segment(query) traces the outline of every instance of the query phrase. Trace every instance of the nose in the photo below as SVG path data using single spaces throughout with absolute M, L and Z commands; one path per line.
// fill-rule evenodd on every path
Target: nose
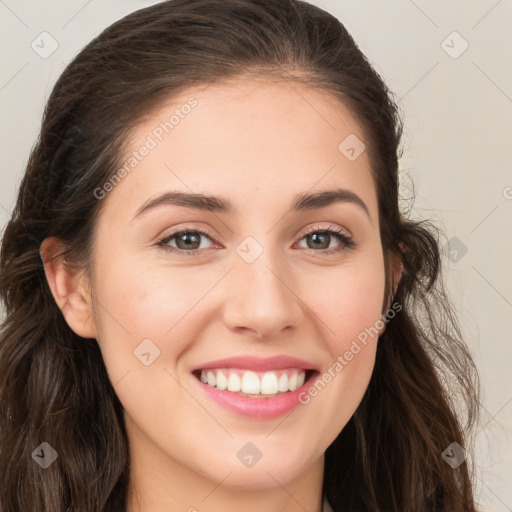
M 226 283 L 226 300 L 224 304 L 224 321 L 226 326 L 232 330 L 239 333 L 249 332 L 261 339 L 277 338 L 284 330 L 290 330 L 299 326 L 303 316 L 304 303 L 294 289 L 294 281 L 289 272 L 274 260 L 271 263 L 262 256 L 250 264 L 242 260 L 237 261 Z

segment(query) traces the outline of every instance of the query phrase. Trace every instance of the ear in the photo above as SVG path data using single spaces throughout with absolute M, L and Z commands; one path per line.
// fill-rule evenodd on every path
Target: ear
M 96 338 L 96 328 L 94 319 L 90 286 L 84 270 L 75 269 L 65 262 L 61 254 L 63 246 L 61 240 L 56 237 L 49 237 L 44 240 L 40 247 L 40 253 L 43 263 L 47 281 L 55 301 L 62 312 L 65 319 L 70 328 L 78 335 L 85 338 Z
M 392 296 L 396 295 L 395 294 L 403 273 L 403 263 L 401 258 L 395 253 L 391 253 L 391 261 L 390 263 L 392 267 L 392 274 L 393 278 L 392 287 L 393 291 Z M 403 243 L 399 243 L 400 249 L 403 250 Z M 388 304 L 388 309 L 392 305 Z
M 390 309 L 392 305 L 391 303 L 399 284 L 403 271 L 403 264 L 400 256 L 394 253 L 390 253 L 389 260 L 388 264 L 391 266 L 391 277 L 392 281 L 391 286 L 392 292 L 385 305 L 382 315 L 386 315 Z M 386 328 L 387 322 L 379 329 L 379 336 L 382 335 Z M 401 249 L 403 244 L 400 244 Z

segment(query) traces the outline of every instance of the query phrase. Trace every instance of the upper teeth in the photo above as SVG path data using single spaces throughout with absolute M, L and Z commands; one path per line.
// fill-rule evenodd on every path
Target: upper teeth
M 303 385 L 305 380 L 305 371 L 299 369 L 270 371 L 259 374 L 249 370 L 223 369 L 201 370 L 201 381 L 204 383 L 222 390 L 252 394 L 261 394 L 268 395 L 275 394 L 279 392 L 294 391 L 299 387 Z

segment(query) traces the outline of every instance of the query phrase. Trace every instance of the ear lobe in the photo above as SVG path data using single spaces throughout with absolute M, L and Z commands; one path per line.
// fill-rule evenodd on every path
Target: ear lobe
M 61 240 L 56 237 L 48 237 L 42 243 L 40 249 L 41 258 L 43 262 L 46 278 L 54 299 L 70 328 L 78 335 L 85 338 L 96 338 L 96 328 L 93 315 L 92 298 L 90 291 L 90 285 L 83 269 L 79 270 L 73 268 L 65 262 L 61 253 L 63 248 Z

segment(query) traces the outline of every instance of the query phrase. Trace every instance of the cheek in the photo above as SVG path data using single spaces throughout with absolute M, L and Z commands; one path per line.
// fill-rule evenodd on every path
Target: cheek
M 378 337 L 385 324 L 381 318 L 381 309 L 385 283 L 383 263 L 381 259 L 376 258 L 372 261 L 340 270 L 336 276 L 330 276 L 328 287 L 324 286 L 322 292 L 318 287 L 312 288 L 317 291 L 309 294 L 309 305 L 323 322 L 316 322 L 323 329 L 318 338 L 323 339 L 330 356 L 330 360 L 309 394 L 304 400 L 316 401 L 322 404 L 322 410 L 330 411 L 332 422 L 329 428 L 333 430 L 331 436 L 336 436 L 356 410 L 366 390 L 372 374 L 377 346 Z
M 112 344 L 122 351 L 132 352 L 144 339 L 151 339 L 160 350 L 180 352 L 179 340 L 187 338 L 179 335 L 187 325 L 187 315 L 203 294 L 204 290 L 195 287 L 191 281 L 186 270 L 172 269 L 150 269 L 141 267 L 140 263 L 134 264 L 120 263 L 103 271 L 99 270 L 97 274 L 98 289 L 97 296 L 99 305 L 97 320 L 99 336 L 106 346 Z
M 329 350 L 333 356 L 342 353 L 348 349 L 353 340 L 359 339 L 364 341 L 366 332 L 366 341 L 376 341 L 379 335 L 375 333 L 375 328 L 383 327 L 380 321 L 385 281 L 383 258 L 373 256 L 372 258 L 362 259 L 353 265 L 342 266 L 335 272 L 331 272 L 321 281 L 310 276 L 316 286 L 308 286 L 308 292 L 304 292 L 308 305 L 323 322 L 318 324 L 324 327 L 321 338 L 325 339 L 329 346 Z
M 381 311 L 384 286 L 384 280 L 378 272 L 374 274 L 365 269 L 364 273 L 348 275 L 340 285 L 339 294 L 331 296 L 326 314 L 327 321 L 332 327 L 333 335 L 328 338 L 338 353 L 347 349 L 347 343 L 352 340 L 366 338 L 362 333 L 368 333 L 368 341 L 375 341 L 378 336 L 371 327 L 378 327 Z
M 153 418 L 158 410 L 160 425 L 173 425 L 175 420 L 172 415 L 177 403 L 186 402 L 188 396 L 182 388 L 175 364 L 197 336 L 198 316 L 201 307 L 193 308 L 211 285 L 203 279 L 202 288 L 195 288 L 184 269 L 153 269 L 140 267 L 140 263 L 118 261 L 116 265 L 97 269 L 97 303 L 96 320 L 99 342 L 104 362 L 111 381 L 124 408 L 131 417 L 138 419 L 137 423 L 144 424 L 147 418 Z

